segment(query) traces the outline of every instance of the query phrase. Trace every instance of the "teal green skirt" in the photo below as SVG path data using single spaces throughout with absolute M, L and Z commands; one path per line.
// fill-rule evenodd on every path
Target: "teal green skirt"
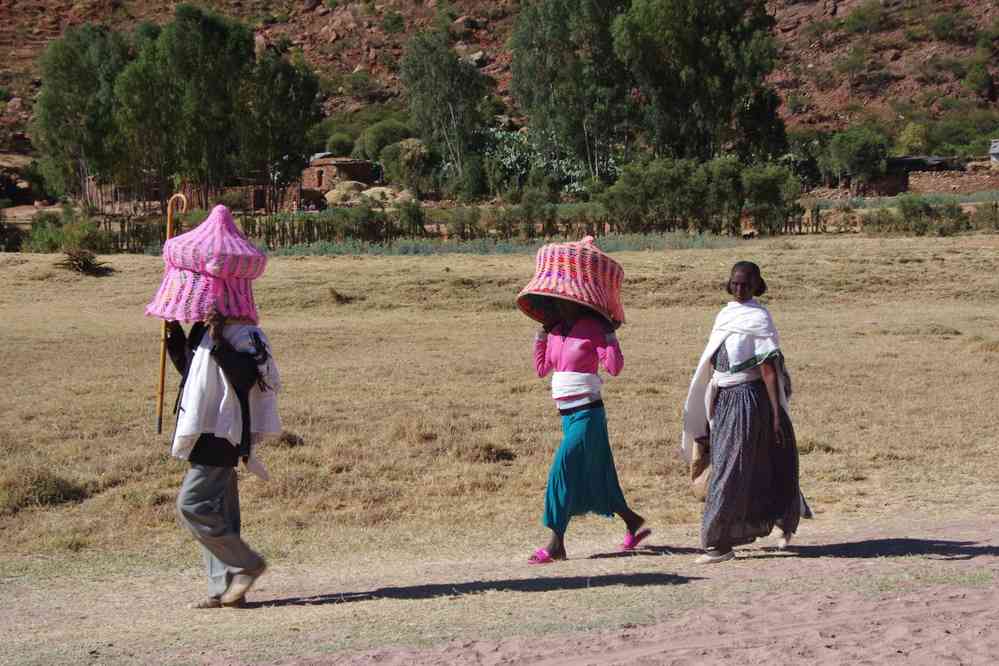
M 609 517 L 626 509 L 627 505 L 618 481 L 607 430 L 605 409 L 601 407 L 579 411 L 562 417 L 563 437 L 549 473 L 545 502 L 543 524 L 559 534 L 564 534 L 572 516 L 593 513 Z

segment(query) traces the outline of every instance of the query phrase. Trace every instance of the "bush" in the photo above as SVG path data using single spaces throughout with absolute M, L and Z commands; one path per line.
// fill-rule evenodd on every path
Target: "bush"
M 62 260 L 56 263 L 56 266 L 86 275 L 98 277 L 108 275 L 114 272 L 114 269 L 105 263 L 98 260 L 92 251 L 81 249 L 69 249 Z
M 969 69 L 963 80 L 964 86 L 985 100 L 994 101 L 996 95 L 995 84 L 992 75 L 988 68 L 984 63 L 979 62 L 972 65 Z
M 2 210 L 0 210 L 0 251 L 7 252 L 17 252 L 21 251 L 24 240 L 24 232 L 18 227 L 5 221 L 2 214 Z
M 891 28 L 888 14 L 881 5 L 880 0 L 866 0 L 850 13 L 843 21 L 843 28 L 850 33 L 862 33 L 871 34 Z
M 58 214 L 44 211 L 35 214 L 32 219 L 26 246 L 30 252 L 52 253 L 59 251 L 63 244 L 63 225 L 62 220 Z
M 398 207 L 399 221 L 400 231 L 405 234 L 414 237 L 424 236 L 426 231 L 425 227 L 426 217 L 423 208 L 419 202 L 413 201 L 402 202 Z
M 354 155 L 363 159 L 378 160 L 382 150 L 387 146 L 413 136 L 412 132 L 406 124 L 396 120 L 388 119 L 370 126 L 362 132 L 355 145 Z
M 482 231 L 480 224 L 481 220 L 481 210 L 475 206 L 454 209 L 447 223 L 448 235 L 449 238 L 457 238 L 462 241 L 482 237 Z
M 386 92 L 378 80 L 365 71 L 359 71 L 349 74 L 345 79 L 344 86 L 349 95 L 355 98 L 371 102 L 383 101 L 386 97 Z
M 418 197 L 427 191 L 432 187 L 432 178 L 433 160 L 430 151 L 424 143 L 418 139 L 408 138 L 385 147 L 379 155 L 379 160 L 383 166 L 386 179 L 390 182 L 402 185 L 410 190 Z
M 405 20 L 403 15 L 399 12 L 394 10 L 389 10 L 382 19 L 382 28 L 386 33 L 393 34 L 402 33 L 405 29 Z
M 830 166 L 839 174 L 847 175 L 858 184 L 868 183 L 885 173 L 888 153 L 886 137 L 867 127 L 858 126 L 836 134 L 830 139 L 829 148 Z
M 224 205 L 232 211 L 242 211 L 247 209 L 247 197 L 245 193 L 237 190 L 225 190 L 219 198 L 219 203 Z
M 977 35 L 975 20 L 962 9 L 954 12 L 944 11 L 933 18 L 929 23 L 929 31 L 937 40 L 964 45 L 973 43 Z
M 325 145 L 326 151 L 332 153 L 334 156 L 341 157 L 349 156 L 353 150 L 355 141 L 350 135 L 344 132 L 334 132 L 327 140 Z
M 4 87 L 0 87 L 0 102 L 5 102 L 9 101 L 13 97 L 12 93 Z

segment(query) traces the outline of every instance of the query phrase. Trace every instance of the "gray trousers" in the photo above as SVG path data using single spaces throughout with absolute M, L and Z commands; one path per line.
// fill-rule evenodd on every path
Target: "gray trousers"
M 259 568 L 263 563 L 261 556 L 252 550 L 240 537 L 240 515 L 236 468 L 192 464 L 184 478 L 176 503 L 179 520 L 194 536 L 201 545 L 208 576 L 210 596 L 218 597 L 224 593 L 233 575 Z

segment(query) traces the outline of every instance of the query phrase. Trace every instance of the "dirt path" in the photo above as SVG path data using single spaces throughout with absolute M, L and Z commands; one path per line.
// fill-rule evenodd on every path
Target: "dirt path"
M 152 663 L 409 664 L 413 663 L 538 664 L 871 663 L 994 664 L 999 658 L 999 519 L 969 517 L 943 524 L 939 518 L 891 517 L 865 529 L 809 523 L 793 553 L 778 553 L 766 544 L 744 549 L 736 562 L 706 568 L 693 565 L 693 548 L 668 545 L 691 542 L 692 527 L 656 531 L 650 547 L 635 556 L 619 556 L 606 546 L 606 531 L 576 542 L 570 561 L 559 566 L 527 567 L 513 551 L 488 560 L 470 558 L 412 561 L 399 552 L 344 563 L 314 562 L 302 567 L 276 560 L 245 611 L 188 611 L 182 608 L 199 584 L 197 570 L 6 579 L 0 582 L 5 602 L 0 610 L 0 661 L 7 663 Z

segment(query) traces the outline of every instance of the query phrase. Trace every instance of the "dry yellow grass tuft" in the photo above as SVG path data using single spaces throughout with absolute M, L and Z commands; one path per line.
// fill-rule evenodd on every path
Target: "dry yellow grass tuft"
M 715 312 L 726 298 L 720 286 L 734 260 L 746 258 L 760 262 L 771 288 L 767 298 L 782 335 L 796 390 L 792 411 L 802 449 L 802 487 L 819 513 L 830 517 L 977 504 L 998 479 L 993 409 L 999 338 L 999 237 L 977 236 L 941 239 L 802 238 L 745 244 L 733 249 L 622 253 L 628 323 L 620 332 L 626 359 L 625 372 L 605 386 L 611 438 L 625 495 L 654 524 L 696 522 L 701 508 L 687 493 L 683 467 L 676 453 L 682 400 Z M 532 272 L 532 257 L 524 256 L 276 258 L 257 286 L 258 303 L 283 374 L 282 412 L 288 435 L 265 452 L 273 482 L 246 481 L 242 491 L 248 532 L 274 558 L 340 550 L 378 527 L 362 548 L 379 548 L 396 536 L 414 539 L 395 548 L 431 548 L 413 536 L 442 529 L 477 540 L 535 541 L 548 464 L 560 433 L 545 381 L 534 378 L 529 355 L 534 325 L 514 309 L 513 297 Z M 168 437 L 153 434 L 158 325 L 140 313 L 161 279 L 161 261 L 150 257 L 111 256 L 115 274 L 100 281 L 51 270 L 50 256 L 0 255 L 0 362 L 6 382 L 0 401 L 0 535 L 7 564 L 44 549 L 51 556 L 130 552 L 187 553 L 190 545 L 174 525 L 172 501 L 185 465 L 168 458 Z

